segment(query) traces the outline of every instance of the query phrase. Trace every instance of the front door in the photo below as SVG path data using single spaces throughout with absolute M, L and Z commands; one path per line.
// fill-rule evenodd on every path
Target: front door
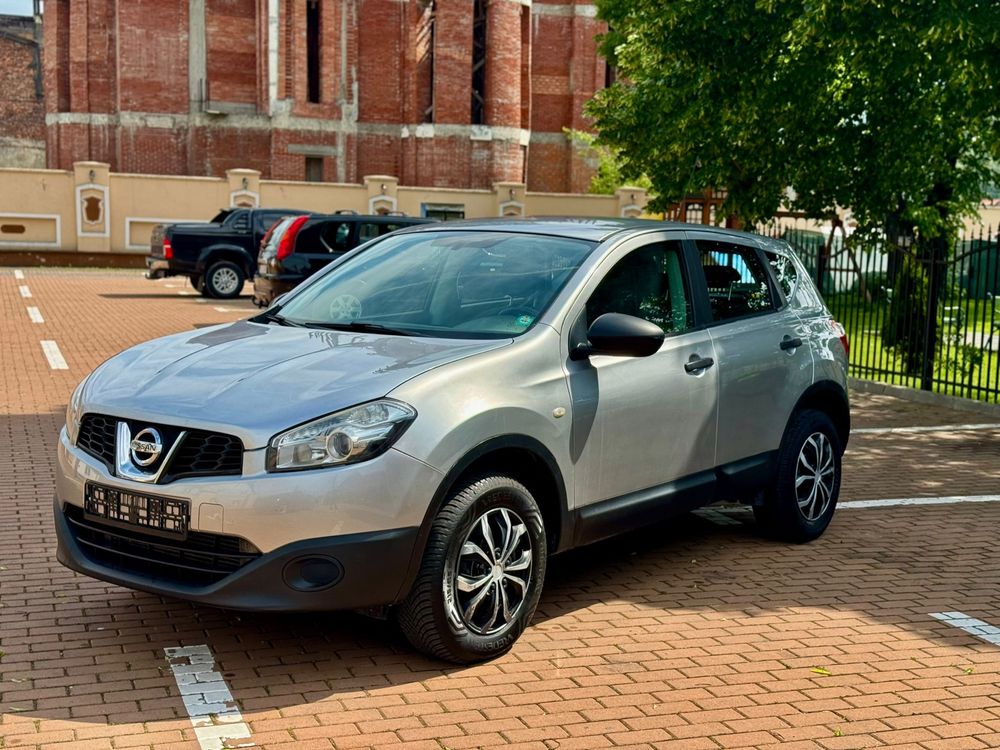
M 576 324 L 568 336 L 579 338 L 594 319 L 607 312 L 624 313 L 655 322 L 667 335 L 658 353 L 642 358 L 594 356 L 582 361 L 568 361 L 568 371 L 573 407 L 572 454 L 575 460 L 575 501 L 580 517 L 609 508 L 613 517 L 626 506 L 656 515 L 668 505 L 675 490 L 711 481 L 715 458 L 718 377 L 712 340 L 707 330 L 695 330 L 691 287 L 680 233 L 664 233 L 636 240 L 610 255 L 592 279 L 571 315 Z M 625 508 L 624 525 L 634 525 L 636 515 Z

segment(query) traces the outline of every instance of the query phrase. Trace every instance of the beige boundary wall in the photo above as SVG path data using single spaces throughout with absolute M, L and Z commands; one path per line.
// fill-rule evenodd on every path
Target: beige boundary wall
M 152 229 L 160 223 L 208 221 L 220 208 L 235 206 L 275 207 L 333 213 L 338 210 L 351 210 L 361 214 L 400 211 L 412 216 L 422 216 L 426 210 L 462 210 L 467 218 L 542 215 L 566 215 L 590 217 L 640 216 L 647 202 L 645 191 L 639 188 L 622 188 L 614 196 L 533 193 L 518 183 L 497 183 L 492 190 L 460 190 L 400 186 L 392 176 L 366 176 L 362 185 L 262 180 L 258 171 L 242 169 L 229 170 L 224 178 L 158 176 L 110 173 L 107 163 L 77 162 L 72 171 L 21 169 L 0 169 L 0 251 L 54 251 L 88 253 L 146 254 Z

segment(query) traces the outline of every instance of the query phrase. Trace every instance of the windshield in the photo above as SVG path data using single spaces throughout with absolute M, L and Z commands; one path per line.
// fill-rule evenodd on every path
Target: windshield
M 288 324 L 458 338 L 498 338 L 516 336 L 530 328 L 595 245 L 591 242 L 563 238 L 489 231 L 438 231 L 387 237 L 337 267 L 281 306 L 279 320 Z

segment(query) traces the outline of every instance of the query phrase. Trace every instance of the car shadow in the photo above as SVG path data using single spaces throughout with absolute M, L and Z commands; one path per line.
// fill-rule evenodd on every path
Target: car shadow
M 825 536 L 810 545 L 790 545 L 760 537 L 748 513 L 690 514 L 551 558 L 537 615 L 509 655 L 482 665 L 448 665 L 415 652 L 391 622 L 348 613 L 239 613 L 127 590 L 72 573 L 55 563 L 50 501 L 55 437 L 63 415 L 58 412 L 0 417 L 0 440 L 26 448 L 14 456 L 13 481 L 0 484 L 0 521 L 4 542 L 0 558 L 0 711 L 22 720 L 50 719 L 90 724 L 157 723 L 186 717 L 163 648 L 207 644 L 247 719 L 276 718 L 280 709 L 328 702 L 332 711 L 403 691 L 446 690 L 451 684 L 509 689 L 587 662 L 599 673 L 649 669 L 641 663 L 672 659 L 675 652 L 691 653 L 691 639 L 710 638 L 731 646 L 734 661 L 740 649 L 764 648 L 790 664 L 842 654 L 854 641 L 871 644 L 871 633 L 890 633 L 892 638 L 942 645 L 977 645 L 979 641 L 928 616 L 930 612 L 959 611 L 988 620 L 1000 605 L 1000 546 L 994 544 L 999 505 L 888 508 L 875 511 L 841 510 Z M 671 688 L 671 678 L 663 676 L 660 690 Z

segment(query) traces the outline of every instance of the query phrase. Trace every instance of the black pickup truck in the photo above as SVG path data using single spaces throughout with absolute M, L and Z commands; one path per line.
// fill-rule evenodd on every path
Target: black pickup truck
M 156 226 L 151 237 L 151 250 L 146 259 L 147 277 L 152 279 L 170 276 L 187 276 L 195 288 L 205 296 L 227 299 L 237 297 L 242 290 L 245 280 L 253 277 L 257 267 L 257 259 L 260 241 L 270 227 L 282 217 L 310 213 L 300 210 L 267 208 L 263 209 L 234 208 L 221 210 L 209 223 L 172 224 Z

